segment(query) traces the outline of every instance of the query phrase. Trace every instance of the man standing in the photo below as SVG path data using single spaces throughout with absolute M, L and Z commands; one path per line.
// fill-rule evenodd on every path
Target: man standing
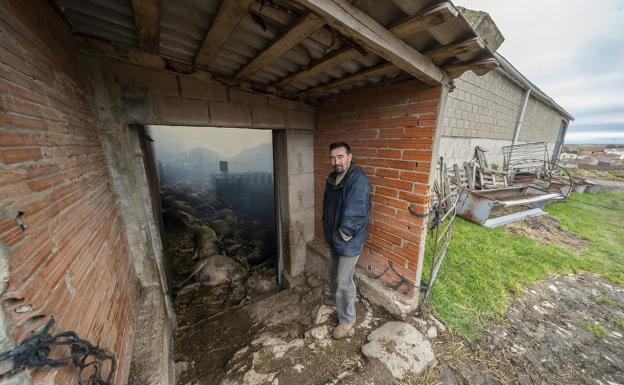
M 323 226 L 324 236 L 331 250 L 331 294 L 335 300 L 339 323 L 332 334 L 335 339 L 341 339 L 347 336 L 354 326 L 356 315 L 355 307 L 356 291 L 353 275 L 356 264 L 367 236 L 369 214 L 371 209 L 370 196 L 370 183 L 368 178 L 361 168 L 352 164 L 352 153 L 349 145 L 344 142 L 338 142 L 330 145 L 329 150 L 331 164 L 334 170 L 327 179 L 324 195 L 323 208 Z

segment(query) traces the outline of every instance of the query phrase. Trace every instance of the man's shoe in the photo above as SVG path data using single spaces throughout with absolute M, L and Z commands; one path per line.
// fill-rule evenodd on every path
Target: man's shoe
M 348 336 L 351 331 L 353 330 L 355 323 L 342 323 L 337 326 L 334 330 L 332 336 L 334 339 L 339 340 L 344 338 Z

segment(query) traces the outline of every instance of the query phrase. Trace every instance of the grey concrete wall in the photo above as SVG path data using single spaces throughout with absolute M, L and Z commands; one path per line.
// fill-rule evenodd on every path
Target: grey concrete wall
M 446 112 L 443 118 L 444 126 L 443 135 L 449 137 L 466 137 L 511 140 L 524 95 L 524 91 L 499 71 L 494 70 L 483 76 L 478 76 L 469 70 L 455 81 L 456 88 L 449 93 Z
M 303 272 L 305 268 L 306 248 L 306 243 L 314 238 L 314 189 L 313 146 L 314 140 L 312 131 L 288 130 L 286 135 L 287 145 L 287 168 L 288 190 L 288 214 L 289 264 L 285 266 L 289 275 L 295 276 Z
M 544 141 L 549 143 L 551 151 L 557 138 L 563 117 L 560 113 L 533 97 L 530 97 L 528 102 L 523 124 L 519 135 L 518 140 L 522 142 L 529 142 Z
M 156 360 L 149 360 L 151 368 L 141 368 L 159 374 L 149 378 L 149 383 L 172 383 L 170 346 L 172 342 L 172 331 L 175 327 L 175 316 L 168 296 L 162 243 L 151 200 L 138 129 L 131 125 L 189 125 L 292 130 L 287 132 L 288 198 L 288 231 L 293 242 L 288 247 L 291 253 L 291 266 L 287 269 L 290 273 L 299 274 L 305 263 L 305 241 L 313 237 L 313 198 L 312 187 L 314 107 L 304 104 L 224 86 L 201 75 L 187 75 L 149 68 L 101 57 L 80 55 L 82 67 L 90 88 L 92 108 L 96 115 L 108 164 L 126 228 L 134 266 L 144 291 L 149 293 L 149 307 L 167 310 L 164 323 L 159 314 L 146 313 L 145 318 L 152 314 L 154 323 L 165 328 L 153 345 L 143 339 L 149 339 L 149 333 L 142 338 L 139 333 L 134 349 L 138 356 L 145 357 L 145 345 L 152 347 Z M 130 375 L 141 378 L 141 374 L 133 373 Z
M 439 154 L 445 158 L 447 164 L 462 163 L 473 158 L 475 146 L 480 146 L 487 150 L 487 157 L 490 162 L 502 166 L 503 162 L 502 146 L 511 145 L 518 116 L 521 109 L 525 90 L 512 80 L 500 68 L 479 77 L 469 70 L 455 81 L 456 88 L 449 93 L 447 107 L 442 117 L 443 125 Z M 563 115 L 532 95 L 529 99 L 523 123 L 519 134 L 518 143 L 541 141 L 547 142 L 548 152 L 552 153 Z

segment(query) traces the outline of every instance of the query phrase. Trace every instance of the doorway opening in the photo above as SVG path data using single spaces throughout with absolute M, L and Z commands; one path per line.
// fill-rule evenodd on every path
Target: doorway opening
M 222 319 L 230 310 L 243 307 L 253 299 L 268 296 L 278 291 L 278 242 L 276 204 L 274 187 L 273 134 L 271 130 L 207 127 L 149 126 L 160 187 L 162 226 L 161 232 L 171 288 L 178 326 L 174 340 L 175 361 L 195 362 L 204 367 L 194 369 L 218 377 L 233 352 L 248 343 L 246 331 L 251 327 L 250 320 L 240 316 L 215 325 L 211 320 Z

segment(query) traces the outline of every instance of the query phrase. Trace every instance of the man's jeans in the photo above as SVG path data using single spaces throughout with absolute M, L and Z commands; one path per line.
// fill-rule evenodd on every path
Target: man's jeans
M 348 323 L 354 323 L 356 319 L 355 301 L 356 299 L 356 287 L 353 277 L 354 271 L 359 255 L 354 257 L 336 256 L 332 252 L 330 277 L 331 279 L 331 294 L 335 299 L 339 323 L 341 324 Z

